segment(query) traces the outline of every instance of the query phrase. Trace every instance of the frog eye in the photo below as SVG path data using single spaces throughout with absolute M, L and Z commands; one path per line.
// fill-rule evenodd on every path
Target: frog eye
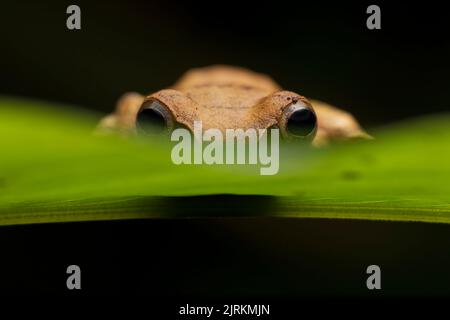
M 314 136 L 316 132 L 317 128 L 317 118 L 315 113 L 311 107 L 300 101 L 298 101 L 288 106 L 285 110 L 284 110 L 280 119 L 280 128 L 283 136 L 311 140 Z
M 158 101 L 155 100 L 145 101 L 138 112 L 136 119 L 136 128 L 139 133 L 148 135 L 149 134 L 160 134 L 170 132 L 174 126 L 174 122 L 172 114 L 170 110 L 165 105 Z

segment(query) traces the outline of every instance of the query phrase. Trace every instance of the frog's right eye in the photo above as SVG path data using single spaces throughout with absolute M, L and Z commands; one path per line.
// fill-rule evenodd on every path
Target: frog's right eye
M 154 100 L 150 100 L 143 104 L 138 112 L 136 119 L 136 128 L 139 133 L 148 135 L 149 134 L 158 134 L 167 133 L 171 131 L 174 126 L 174 122 L 172 114 L 170 110 L 165 105 L 158 101 Z
M 303 139 L 311 141 L 314 137 L 316 133 L 317 129 L 317 118 L 315 113 L 311 107 L 300 101 L 297 101 L 289 106 L 284 110 L 280 119 L 280 125 L 281 131 L 284 137 L 299 139 Z

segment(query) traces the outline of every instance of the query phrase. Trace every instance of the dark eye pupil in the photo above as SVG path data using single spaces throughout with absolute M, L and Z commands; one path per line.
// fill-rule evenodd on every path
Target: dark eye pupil
M 144 109 L 139 112 L 137 116 L 136 123 L 137 128 L 138 132 L 146 134 L 159 134 L 167 131 L 167 126 L 166 121 L 163 115 L 158 111 L 154 109 L 148 108 L 149 109 Z
M 314 113 L 307 108 L 303 108 L 305 109 L 300 109 L 293 112 L 289 117 L 287 124 L 287 129 L 289 133 L 295 136 L 302 137 L 308 136 L 309 134 L 313 132 L 316 126 L 316 117 Z

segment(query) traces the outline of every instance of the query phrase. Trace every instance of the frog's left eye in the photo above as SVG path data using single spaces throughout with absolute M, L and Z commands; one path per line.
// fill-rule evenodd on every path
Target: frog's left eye
M 172 130 L 174 126 L 173 116 L 169 109 L 165 105 L 158 101 L 154 100 L 149 100 L 151 101 L 144 102 L 139 111 L 136 118 L 136 128 L 138 133 L 149 134 L 159 134 L 168 132 Z
M 317 129 L 317 118 L 315 113 L 311 107 L 300 101 L 297 101 L 289 106 L 284 110 L 280 119 L 280 128 L 283 136 L 310 140 L 313 139 Z

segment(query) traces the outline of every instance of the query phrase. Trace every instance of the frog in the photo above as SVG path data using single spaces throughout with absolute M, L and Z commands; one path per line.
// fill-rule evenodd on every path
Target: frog
M 124 135 L 152 135 L 156 132 L 170 132 L 179 127 L 183 127 L 193 132 L 195 122 L 201 121 L 203 130 L 214 128 L 224 132 L 228 129 L 279 129 L 282 139 L 306 141 L 317 147 L 325 146 L 333 141 L 373 138 L 361 126 L 351 113 L 322 101 L 306 97 L 295 92 L 283 89 L 270 76 L 241 67 L 222 65 L 214 65 L 188 70 L 170 87 L 145 95 L 135 92 L 126 93 L 119 99 L 113 112 L 102 118 L 98 126 L 98 132 L 117 132 Z

